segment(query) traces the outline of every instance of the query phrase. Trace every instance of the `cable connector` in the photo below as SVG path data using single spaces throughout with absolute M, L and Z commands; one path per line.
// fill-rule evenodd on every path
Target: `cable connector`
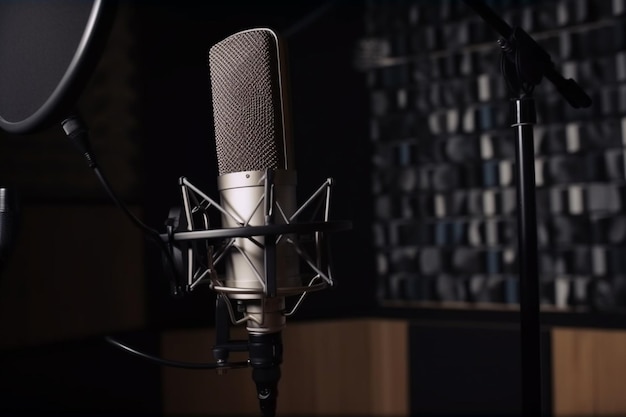
M 61 124 L 66 135 L 87 161 L 88 165 L 92 169 L 97 166 L 91 147 L 89 140 L 88 130 L 81 118 L 77 114 L 73 114 L 61 121 Z

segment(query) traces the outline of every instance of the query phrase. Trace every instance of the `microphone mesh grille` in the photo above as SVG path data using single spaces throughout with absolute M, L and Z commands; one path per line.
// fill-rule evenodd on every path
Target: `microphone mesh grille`
M 284 168 L 284 153 L 280 150 L 283 146 L 280 84 L 277 41 L 272 31 L 265 29 L 257 29 L 237 33 L 214 45 L 209 52 L 209 61 L 216 142 L 219 175 L 234 172 Z

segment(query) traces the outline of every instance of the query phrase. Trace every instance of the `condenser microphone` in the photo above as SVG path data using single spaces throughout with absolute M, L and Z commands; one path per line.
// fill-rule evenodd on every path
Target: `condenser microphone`
M 296 210 L 296 173 L 294 169 L 293 150 L 288 110 L 286 68 L 284 50 L 276 33 L 269 29 L 253 29 L 237 33 L 214 45 L 209 52 L 209 61 L 218 169 L 218 188 L 223 212 L 221 218 L 223 228 L 265 226 L 286 223 Z M 227 297 L 236 302 L 247 318 L 246 326 L 250 342 L 250 360 L 263 415 L 273 415 L 282 356 L 281 332 L 285 326 L 285 297 L 280 293 L 282 288 L 294 288 L 300 286 L 299 257 L 294 247 L 288 243 L 290 236 L 286 235 L 270 247 L 266 244 L 273 236 L 237 237 L 225 253 L 225 287 L 234 289 Z M 271 268 L 266 267 L 267 255 L 277 260 Z
M 350 221 L 330 221 L 330 203 L 333 180 L 329 178 L 300 205 L 296 204 L 296 175 L 290 126 L 285 52 L 280 39 L 271 29 L 243 30 L 210 47 L 208 60 L 210 74 L 218 170 L 219 203 L 183 177 L 180 178 L 183 206 L 172 210 L 166 223 L 167 231 L 162 237 L 175 264 L 173 287 L 188 292 L 205 282 L 218 294 L 216 308 L 216 345 L 212 348 L 218 367 L 228 368 L 238 365 L 228 362 L 228 353 L 247 351 L 263 416 L 275 416 L 278 382 L 281 376 L 282 350 L 282 332 L 286 325 L 286 318 L 295 313 L 307 294 L 332 286 L 328 233 L 350 229 Z M 248 341 L 231 341 L 229 334 L 229 326 L 246 323 Z M 221 217 L 221 228 L 210 227 L 211 210 L 218 210 Z

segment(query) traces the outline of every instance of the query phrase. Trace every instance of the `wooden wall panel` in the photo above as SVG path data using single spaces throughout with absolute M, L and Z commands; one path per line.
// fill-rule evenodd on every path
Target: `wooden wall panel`
M 407 323 L 387 320 L 343 320 L 337 321 L 289 323 L 284 333 L 284 361 L 279 389 L 278 411 L 281 415 L 298 416 L 335 416 L 348 415 L 371 416 L 408 416 Z M 224 375 L 217 375 L 212 371 L 193 371 L 170 368 L 163 368 L 164 411 L 165 415 L 259 415 L 256 394 L 249 369 L 233 370 Z M 169 331 L 162 336 L 162 353 L 165 357 L 192 360 L 212 361 L 211 348 L 214 336 L 211 329 Z
M 408 323 L 400 321 L 378 321 L 369 322 L 370 330 L 371 355 L 370 359 L 371 369 L 371 414 L 379 416 L 408 416 L 409 398 L 409 356 Z
M 555 416 L 605 416 L 626 415 L 626 394 L 624 380 L 626 373 L 626 332 L 614 330 L 555 328 L 552 332 L 553 394 L 553 407 Z

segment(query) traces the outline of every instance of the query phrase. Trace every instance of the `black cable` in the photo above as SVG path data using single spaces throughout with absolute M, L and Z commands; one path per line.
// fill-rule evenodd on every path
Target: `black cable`
M 175 284 L 182 281 L 178 279 L 178 272 L 171 252 L 166 243 L 160 236 L 159 232 L 143 223 L 123 202 L 118 196 L 111 186 L 107 178 L 101 170 L 91 149 L 88 136 L 88 130 L 80 117 L 76 114 L 72 114 L 61 122 L 62 126 L 67 136 L 83 155 L 92 170 L 105 190 L 107 194 L 120 210 L 121 209 L 135 226 L 144 232 L 159 248 L 164 256 L 173 278 L 172 295 L 177 296 L 181 295 L 181 289 Z
M 109 336 L 105 336 L 105 340 L 113 345 L 142 358 L 149 360 L 161 365 L 195 370 L 218 369 L 228 369 L 245 368 L 249 366 L 248 361 L 234 362 L 228 362 L 224 364 L 210 363 L 195 363 L 170 360 L 154 356 L 137 350 Z
M 174 277 L 178 275 L 172 254 L 169 250 L 168 246 L 157 231 L 143 223 L 123 202 L 117 195 L 102 171 L 100 170 L 90 146 L 88 135 L 88 131 L 81 119 L 77 114 L 72 114 L 61 122 L 62 126 L 67 136 L 83 155 L 108 195 L 118 207 L 124 212 L 134 225 L 140 229 L 158 245 L 166 257 L 167 262 L 171 269 Z M 175 361 L 165 359 L 141 352 L 109 336 L 105 336 L 105 340 L 115 346 L 135 355 L 152 361 L 162 365 L 190 369 L 219 369 L 240 368 L 248 366 L 248 362 L 238 362 L 221 364 L 213 363 L 195 363 Z M 178 288 L 174 284 L 173 294 L 178 295 Z
M 174 282 L 180 282 L 177 278 L 178 272 L 171 252 L 167 244 L 161 237 L 158 231 L 148 226 L 144 223 L 122 202 L 114 191 L 107 179 L 95 161 L 91 167 L 94 173 L 105 190 L 116 206 L 122 210 L 135 226 L 144 232 L 159 248 L 165 257 L 167 264 L 171 271 L 172 276 L 175 277 Z M 181 295 L 181 289 L 176 286 L 176 284 L 173 284 L 171 289 L 172 295 L 177 296 Z
M 111 199 L 113 200 L 117 207 L 124 211 L 124 212 L 129 218 L 135 226 L 141 229 L 148 234 L 151 238 L 158 239 L 158 242 L 164 243 L 163 242 L 158 232 L 145 224 L 137 217 L 130 210 L 119 198 L 116 194 L 105 176 L 98 165 L 99 164 L 95 164 L 91 167 L 99 181 Z

